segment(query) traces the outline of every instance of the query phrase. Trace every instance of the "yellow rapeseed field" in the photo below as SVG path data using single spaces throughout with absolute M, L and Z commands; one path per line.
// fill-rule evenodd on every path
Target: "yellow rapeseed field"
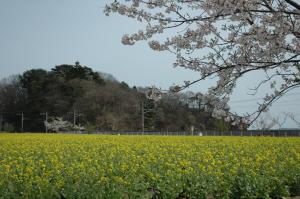
M 294 195 L 300 195 L 300 138 L 244 137 L 185 137 L 96 135 L 31 134 L 0 134 L 0 198 L 127 198 L 273 198 Z

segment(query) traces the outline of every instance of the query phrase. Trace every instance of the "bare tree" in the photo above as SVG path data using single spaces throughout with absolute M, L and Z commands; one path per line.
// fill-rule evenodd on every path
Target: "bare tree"
M 279 114 L 283 116 L 281 119 L 280 116 L 278 116 L 275 118 L 273 118 L 273 119 L 275 123 L 278 127 L 278 129 L 282 129 L 283 125 L 285 124 L 288 117 L 284 112 L 283 114 Z
M 262 115 L 256 120 L 253 122 L 253 126 L 255 129 L 262 130 L 269 130 L 276 126 L 278 124 L 279 118 L 275 118 L 271 117 L 272 116 L 268 113 L 265 113 L 267 114 Z
M 300 122 L 293 113 L 286 113 L 284 114 L 288 117 L 298 125 L 298 128 L 300 128 Z

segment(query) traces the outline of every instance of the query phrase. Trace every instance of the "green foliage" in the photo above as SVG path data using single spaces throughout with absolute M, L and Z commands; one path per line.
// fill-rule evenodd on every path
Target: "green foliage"
M 91 81 L 95 81 L 98 84 L 103 84 L 104 82 L 104 80 L 95 72 L 90 68 L 87 68 L 89 67 L 79 65 L 79 62 L 76 62 L 75 65 L 61 65 L 57 66 L 54 68 L 52 70 L 56 76 L 64 80 L 64 81 L 68 81 L 74 79 L 79 79 Z
M 4 123 L 3 127 L 3 131 L 6 132 L 14 132 L 15 129 L 14 128 L 13 124 L 9 123 Z
M 91 133 L 96 132 L 97 128 L 96 125 L 89 123 L 87 123 L 85 127 L 87 133 Z
M 61 117 L 65 120 L 73 123 L 73 115 L 74 109 L 77 113 L 76 122 L 82 126 L 93 126 L 92 131 L 111 131 L 142 130 L 142 109 L 141 104 L 144 104 L 144 130 L 175 131 L 186 131 L 212 129 L 216 129 L 227 130 L 233 127 L 226 123 L 220 124 L 210 116 L 210 113 L 205 111 L 197 97 L 190 98 L 188 94 L 168 95 L 164 95 L 158 103 L 146 98 L 146 89 L 142 88 L 130 87 L 126 82 L 118 82 L 112 77 L 106 79 L 102 79 L 103 73 L 94 72 L 90 67 L 82 66 L 77 61 L 75 65 L 62 65 L 56 66 L 49 71 L 42 69 L 32 69 L 15 78 L 5 82 L 0 82 L 0 114 L 5 113 L 4 118 L 6 122 L 10 123 L 17 129 L 21 129 L 20 116 L 16 115 L 24 111 L 25 119 L 24 131 L 41 132 L 45 130 L 44 123 L 45 118 L 39 114 L 48 112 L 49 117 Z
M 227 132 L 229 131 L 231 127 L 230 124 L 229 124 L 222 119 L 217 119 L 215 120 L 215 124 L 216 130 L 218 130 L 220 132 Z

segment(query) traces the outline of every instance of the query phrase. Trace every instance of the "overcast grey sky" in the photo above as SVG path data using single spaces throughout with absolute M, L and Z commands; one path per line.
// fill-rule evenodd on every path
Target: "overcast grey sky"
M 103 6 L 111 0 L 41 0 L 0 0 L 0 78 L 15 74 L 19 74 L 27 70 L 34 68 L 39 68 L 50 69 L 56 65 L 65 64 L 71 64 L 78 60 L 82 64 L 92 68 L 97 71 L 110 73 L 115 76 L 118 80 L 127 82 L 131 86 L 144 86 L 155 85 L 165 89 L 174 83 L 181 83 L 185 80 L 194 80 L 198 78 L 197 73 L 179 68 L 172 68 L 173 56 L 167 53 L 155 52 L 149 49 L 147 43 L 139 43 L 133 46 L 125 46 L 121 44 L 121 38 L 124 33 L 132 33 L 141 28 L 138 22 L 119 16 L 113 16 L 107 17 L 102 13 Z M 236 90 L 231 105 L 234 111 L 241 113 L 252 110 L 256 106 L 258 96 L 247 96 L 248 89 L 255 80 L 256 75 L 243 80 Z M 293 112 L 300 120 L 300 90 L 298 89 L 276 103 L 271 109 L 271 114 L 275 116 L 283 112 Z M 201 83 L 190 88 L 194 91 L 199 91 L 204 90 L 208 87 L 209 83 Z M 296 127 L 295 123 L 288 121 L 286 127 Z

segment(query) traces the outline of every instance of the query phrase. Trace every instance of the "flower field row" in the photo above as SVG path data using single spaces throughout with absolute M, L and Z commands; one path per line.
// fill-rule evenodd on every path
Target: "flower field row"
M 234 137 L 176 137 L 144 136 L 82 135 L 34 134 L 0 134 L 0 198 L 273 198 L 300 194 L 300 138 Z

